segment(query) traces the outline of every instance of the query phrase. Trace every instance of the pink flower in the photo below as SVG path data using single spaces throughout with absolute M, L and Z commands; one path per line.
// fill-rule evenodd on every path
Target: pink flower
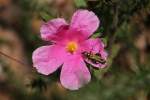
M 52 45 L 43 46 L 34 51 L 32 59 L 33 59 L 33 65 L 37 70 L 40 74 L 48 75 L 52 73 L 62 66 L 61 70 L 60 81 L 63 86 L 68 89 L 72 90 L 76 90 L 83 86 L 83 85 L 88 83 L 90 81 L 91 77 L 90 73 L 86 65 L 85 61 L 90 64 L 97 68 L 100 68 L 105 67 L 105 64 L 95 64 L 93 63 L 85 57 L 83 56 L 83 52 L 90 52 L 95 53 L 93 54 L 99 53 L 103 59 L 107 59 L 107 54 L 104 49 L 104 45 L 100 39 L 89 39 L 90 36 L 95 32 L 99 25 L 99 20 L 96 15 L 92 12 L 87 10 L 79 10 L 74 13 L 70 25 L 62 18 L 59 18 L 51 20 L 41 26 L 41 35 L 42 39 L 48 41 L 52 42 Z

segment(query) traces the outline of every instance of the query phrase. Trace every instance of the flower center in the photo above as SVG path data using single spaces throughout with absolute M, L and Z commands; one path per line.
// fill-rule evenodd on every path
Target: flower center
M 78 46 L 76 42 L 69 42 L 66 47 L 67 51 L 71 53 L 73 53 L 77 50 Z

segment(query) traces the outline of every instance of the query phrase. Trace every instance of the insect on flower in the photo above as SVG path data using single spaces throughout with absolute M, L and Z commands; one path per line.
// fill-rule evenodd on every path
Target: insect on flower
M 105 64 L 106 62 L 106 60 L 102 58 L 100 53 L 93 54 L 92 52 L 83 52 L 83 54 L 82 52 L 83 56 L 93 63 L 96 64 Z

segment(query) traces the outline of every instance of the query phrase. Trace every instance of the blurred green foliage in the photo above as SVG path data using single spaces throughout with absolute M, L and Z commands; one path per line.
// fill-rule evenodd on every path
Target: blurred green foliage
M 75 3 L 77 7 L 86 7 L 87 5 L 86 0 L 75 0 Z

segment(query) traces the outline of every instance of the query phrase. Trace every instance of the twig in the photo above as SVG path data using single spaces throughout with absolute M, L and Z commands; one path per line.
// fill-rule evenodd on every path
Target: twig
M 28 64 L 23 63 L 23 62 L 18 60 L 18 59 L 12 57 L 0 51 L 0 55 L 2 55 L 18 63 L 25 66 Z
M 118 5 L 116 3 L 114 6 L 113 4 L 114 14 L 115 14 L 113 20 L 113 25 L 112 23 L 113 27 L 112 25 L 112 31 L 111 29 L 112 33 L 111 38 L 108 44 L 108 48 L 111 55 L 112 50 L 112 46 L 115 41 L 116 37 L 116 32 L 115 32 L 118 25 Z

